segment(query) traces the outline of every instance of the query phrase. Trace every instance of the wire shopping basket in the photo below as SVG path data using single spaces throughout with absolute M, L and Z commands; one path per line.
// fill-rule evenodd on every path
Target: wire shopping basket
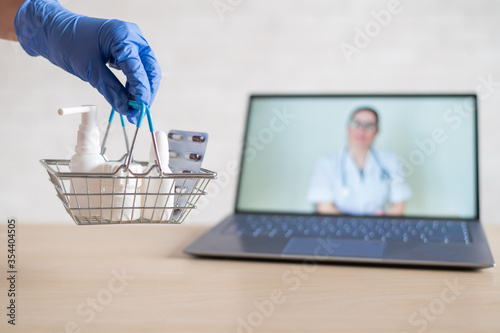
M 71 172 L 70 160 L 60 159 L 44 159 L 40 161 L 47 171 L 51 182 L 54 186 L 58 196 L 67 212 L 78 225 L 127 224 L 140 223 L 179 224 L 183 222 L 191 211 L 196 208 L 196 204 L 201 197 L 208 194 L 205 190 L 209 182 L 217 176 L 215 172 L 202 168 L 199 173 L 167 173 L 163 170 L 159 156 L 150 111 L 144 104 L 136 102 L 129 102 L 131 106 L 141 111 L 132 143 L 129 150 L 127 137 L 125 132 L 128 153 L 118 161 L 110 161 L 116 163 L 117 167 L 112 172 L 94 173 L 87 173 Z M 157 163 L 151 166 L 147 162 L 131 160 L 133 151 L 138 132 L 145 114 L 147 116 L 156 156 Z M 101 153 L 105 152 L 105 143 L 112 119 L 114 111 L 112 112 L 103 142 Z M 125 124 L 122 117 L 122 127 Z M 132 161 L 135 167 L 131 166 Z

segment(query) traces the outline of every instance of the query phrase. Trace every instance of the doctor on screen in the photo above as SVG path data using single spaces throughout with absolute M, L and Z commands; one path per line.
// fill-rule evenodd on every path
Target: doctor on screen
M 402 175 L 401 168 L 397 156 L 391 153 L 375 150 L 372 145 L 379 131 L 379 118 L 377 113 L 373 108 L 364 107 L 356 110 L 352 113 L 348 123 L 348 144 L 339 151 L 320 157 L 315 165 L 307 197 L 309 201 L 314 204 L 317 212 L 321 214 L 381 215 L 403 215 L 406 201 L 411 197 L 411 192 Z

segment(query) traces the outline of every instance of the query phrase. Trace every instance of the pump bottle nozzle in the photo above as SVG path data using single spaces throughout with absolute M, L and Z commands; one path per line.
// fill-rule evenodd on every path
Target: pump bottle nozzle
M 100 153 L 100 146 L 99 144 L 100 138 L 97 121 L 97 106 L 93 105 L 84 105 L 82 106 L 65 108 L 61 108 L 57 111 L 59 115 L 65 115 L 81 113 L 82 114 L 80 127 L 79 127 L 77 143 L 75 149 L 78 154 L 87 155 L 89 154 L 94 155 Z

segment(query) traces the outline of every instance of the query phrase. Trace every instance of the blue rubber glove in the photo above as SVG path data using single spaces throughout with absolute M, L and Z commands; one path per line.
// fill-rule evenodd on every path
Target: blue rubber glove
M 130 122 L 136 123 L 139 114 L 138 110 L 129 109 L 128 100 L 141 101 L 150 107 L 154 99 L 161 80 L 161 71 L 154 54 L 137 25 L 117 20 L 110 20 L 88 17 L 75 14 L 65 9 L 55 0 L 27 0 L 20 8 L 15 19 L 15 27 L 18 40 L 26 52 L 32 56 L 42 55 L 54 64 L 88 82 L 102 94 L 115 110 L 122 114 L 126 115 Z M 125 88 L 105 64 L 114 68 L 121 69 L 128 79 Z

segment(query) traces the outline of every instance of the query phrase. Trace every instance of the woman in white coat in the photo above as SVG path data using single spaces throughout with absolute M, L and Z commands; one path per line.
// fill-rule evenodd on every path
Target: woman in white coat
M 379 118 L 377 113 L 373 108 L 363 107 L 354 111 L 350 117 L 347 130 L 348 134 L 348 145 L 339 151 L 320 157 L 313 171 L 310 187 L 308 193 L 308 200 L 314 205 L 317 212 L 321 214 L 378 215 L 403 215 L 406 201 L 411 197 L 411 192 L 402 174 L 400 164 L 396 155 L 391 153 L 375 150 L 372 145 L 379 131 Z

